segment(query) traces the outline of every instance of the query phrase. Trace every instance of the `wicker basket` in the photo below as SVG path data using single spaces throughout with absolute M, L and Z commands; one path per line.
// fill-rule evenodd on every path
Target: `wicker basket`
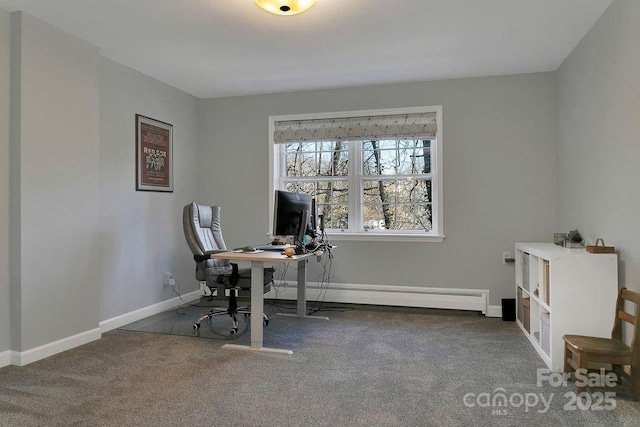
M 603 254 L 603 253 L 607 254 L 616 252 L 615 251 L 615 247 L 611 246 L 605 246 L 604 240 L 602 238 L 598 238 L 595 243 L 595 245 L 590 246 L 586 246 L 586 250 L 591 253 L 599 254 Z

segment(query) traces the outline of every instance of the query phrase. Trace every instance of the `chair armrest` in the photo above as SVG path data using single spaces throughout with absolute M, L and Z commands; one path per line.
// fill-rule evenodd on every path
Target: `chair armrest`
M 225 249 L 223 250 L 217 250 L 205 251 L 203 255 L 194 255 L 193 257 L 195 262 L 199 263 L 211 258 L 211 255 L 213 254 L 225 252 L 229 251 Z
M 218 249 L 216 250 L 205 251 L 204 254 L 205 255 L 211 256 L 209 255 L 220 253 L 227 252 L 230 250 L 226 249 Z

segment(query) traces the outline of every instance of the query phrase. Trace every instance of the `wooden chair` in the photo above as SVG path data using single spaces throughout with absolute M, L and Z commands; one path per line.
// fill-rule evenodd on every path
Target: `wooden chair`
M 570 374 L 578 369 L 587 370 L 590 363 L 598 363 L 611 364 L 612 371 L 617 375 L 617 386 L 615 390 L 630 393 L 636 400 L 640 400 L 640 348 L 640 330 L 637 326 L 640 310 L 640 294 L 622 288 L 617 299 L 615 320 L 610 339 L 577 335 L 564 335 L 563 339 L 565 343 L 564 366 L 564 372 Z M 622 321 L 628 322 L 632 328 L 632 341 L 630 346 L 624 343 L 622 333 Z M 635 303 L 634 316 L 625 311 L 625 301 Z M 586 391 L 587 385 L 577 388 L 578 394 Z M 630 366 L 630 376 L 624 369 L 625 365 Z

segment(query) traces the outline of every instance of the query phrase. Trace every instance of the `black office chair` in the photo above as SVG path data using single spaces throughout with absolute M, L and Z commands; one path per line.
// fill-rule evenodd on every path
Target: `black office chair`
M 223 237 L 220 225 L 220 214 L 221 208 L 218 206 L 200 205 L 194 202 L 185 206 L 183 210 L 183 227 L 186 239 L 196 263 L 196 279 L 204 283 L 211 291 L 211 295 L 206 299 L 226 300 L 225 291 L 229 290 L 228 304 L 226 308 L 220 307 L 214 307 L 206 314 L 201 317 L 193 326 L 197 332 L 202 321 L 220 315 L 229 315 L 233 321 L 233 326 L 230 332 L 233 338 L 238 332 L 238 315 L 243 315 L 247 319 L 251 314 L 249 306 L 238 306 L 237 296 L 250 298 L 251 282 L 251 268 L 245 268 L 239 269 L 237 264 L 224 260 L 212 259 L 209 255 L 227 250 Z M 273 281 L 274 268 L 264 268 L 264 293 L 269 292 Z M 263 314 L 263 324 L 267 326 L 269 320 L 267 316 Z

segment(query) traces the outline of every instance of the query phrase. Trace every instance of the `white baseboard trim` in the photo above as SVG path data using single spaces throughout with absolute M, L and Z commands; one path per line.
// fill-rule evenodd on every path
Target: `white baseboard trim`
M 0 368 L 2 368 L 10 365 L 11 363 L 11 351 L 5 351 L 1 353 L 0 354 Z
M 433 288 L 424 288 L 401 286 L 351 284 L 340 283 L 330 284 L 325 290 L 316 282 L 307 282 L 307 301 L 311 302 L 320 299 L 326 302 L 399 306 L 479 311 L 488 316 L 495 318 L 497 306 L 488 306 L 489 296 L 489 290 L 475 289 Z M 270 292 L 265 294 L 265 298 L 273 298 L 295 300 L 297 293 L 295 282 L 288 281 L 282 285 L 274 286 Z
M 99 328 L 95 328 L 84 332 L 49 343 L 22 352 L 14 351 L 10 351 L 10 364 L 18 366 L 23 366 L 37 361 L 91 342 L 101 338 L 101 333 Z
M 200 299 L 202 291 L 198 290 L 164 301 L 118 316 L 100 322 L 99 325 L 100 330 L 104 333 L 118 328 L 128 324 L 145 318 L 177 307 L 185 303 Z
M 35 348 L 20 352 L 11 350 L 0 353 L 0 368 L 10 365 L 23 366 L 88 343 L 100 339 L 103 333 L 142 319 L 147 317 L 170 309 L 191 301 L 198 300 L 201 295 L 199 290 L 187 294 L 128 313 L 100 322 L 99 327 L 79 334 L 61 339 Z

